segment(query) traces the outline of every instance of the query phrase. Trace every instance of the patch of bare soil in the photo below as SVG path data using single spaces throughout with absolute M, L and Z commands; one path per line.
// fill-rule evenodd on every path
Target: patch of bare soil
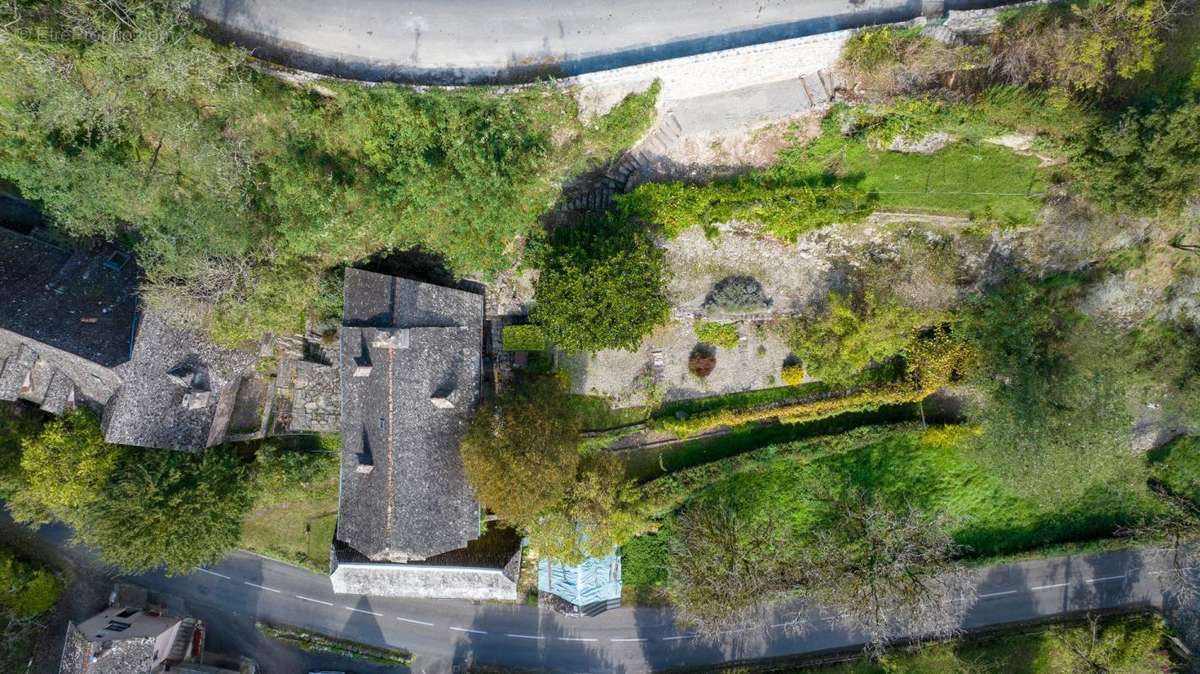
M 633 177 L 635 183 L 680 180 L 688 182 L 705 182 L 769 166 L 774 163 L 779 152 L 786 147 L 815 138 L 820 132 L 820 123 L 825 111 L 818 109 L 764 126 L 726 131 L 718 133 L 697 133 L 683 135 L 663 151 L 649 152 L 650 162 Z

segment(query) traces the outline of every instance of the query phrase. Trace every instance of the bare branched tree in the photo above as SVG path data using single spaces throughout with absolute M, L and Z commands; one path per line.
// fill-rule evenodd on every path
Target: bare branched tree
M 760 624 L 770 606 L 786 591 L 799 585 L 801 571 L 791 560 L 790 545 L 784 532 L 771 521 L 752 520 L 741 515 L 730 503 L 697 503 L 685 510 L 675 524 L 676 532 L 669 551 L 671 578 L 668 595 L 678 609 L 680 620 L 703 636 L 713 636 L 725 630 Z
M 1160 578 L 1165 590 L 1173 595 L 1175 603 L 1182 605 L 1193 605 L 1200 601 L 1200 508 L 1190 499 L 1174 494 L 1161 485 L 1152 482 L 1151 488 L 1169 506 L 1166 511 L 1139 525 L 1118 529 L 1117 534 L 1140 539 L 1165 542 L 1165 546 L 1146 551 L 1151 562 L 1162 566 Z
M 861 487 L 849 486 L 827 500 L 833 520 L 818 531 L 807 553 L 805 595 L 813 602 L 834 611 L 845 627 L 863 632 L 869 638 L 869 648 L 878 650 L 889 641 L 900 636 L 917 639 L 941 639 L 956 635 L 976 596 L 973 576 L 955 560 L 964 550 L 948 533 L 952 522 L 944 515 L 930 515 L 908 505 L 898 509 L 887 506 Z

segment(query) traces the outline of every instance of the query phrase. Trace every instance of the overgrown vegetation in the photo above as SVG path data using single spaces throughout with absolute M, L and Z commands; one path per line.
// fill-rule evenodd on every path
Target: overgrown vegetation
M 179 319 L 195 318 L 197 302 L 214 308 L 206 323 L 218 340 L 231 345 L 258 339 L 263 331 L 297 332 L 306 318 L 336 315 L 340 305 L 337 283 L 325 278 L 326 272 L 385 251 L 417 246 L 440 255 L 457 275 L 488 275 L 510 264 L 514 240 L 536 232 L 539 216 L 554 202 L 561 179 L 610 158 L 650 125 L 658 88 L 630 96 L 607 116 L 581 124 L 575 101 L 561 89 L 544 85 L 504 94 L 481 89 L 419 91 L 395 86 L 364 87 L 331 81 L 297 88 L 248 68 L 245 53 L 213 44 L 198 34 L 185 3 L 168 0 L 127 0 L 111 3 L 70 0 L 16 4 L 0 10 L 0 59 L 9 65 L 0 75 L 0 175 L 46 211 L 61 232 L 80 239 L 120 239 L 132 245 L 149 282 L 144 294 L 159 308 L 186 307 Z
M 412 654 L 406 650 L 397 648 L 373 646 L 288 625 L 274 625 L 259 622 L 255 624 L 258 631 L 269 638 L 298 648 L 306 652 L 328 653 L 352 659 L 375 664 L 406 667 L 412 663 Z

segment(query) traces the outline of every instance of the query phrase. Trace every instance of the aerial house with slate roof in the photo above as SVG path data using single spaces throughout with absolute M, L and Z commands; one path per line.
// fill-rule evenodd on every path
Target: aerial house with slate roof
M 0 226 L 0 400 L 29 402 L 52 414 L 62 414 L 80 403 L 102 411 L 106 442 L 164 449 L 201 450 L 229 439 L 229 427 L 244 380 L 253 375 L 254 353 L 217 347 L 197 333 L 168 325 L 158 314 L 139 311 L 137 290 L 140 272 L 130 254 L 110 245 L 89 251 L 59 247 L 43 238 L 39 230 L 28 236 Z
M 64 249 L 44 240 L 0 228 L 0 400 L 25 400 L 57 415 L 79 403 L 103 407 L 121 385 L 118 367 L 129 360 L 135 332 L 138 269 L 128 255 L 110 246 L 94 251 Z
M 465 477 L 458 449 L 480 396 L 484 298 L 468 292 L 350 268 L 345 275 L 343 326 L 340 333 L 342 455 L 338 519 L 331 574 L 335 591 L 369 595 L 514 599 L 518 551 L 495 564 L 473 564 L 473 555 L 462 554 L 480 534 L 480 508 Z

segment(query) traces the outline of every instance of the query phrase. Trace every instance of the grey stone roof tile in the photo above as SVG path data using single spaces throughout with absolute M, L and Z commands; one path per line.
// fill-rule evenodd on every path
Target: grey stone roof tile
M 359 270 L 346 270 L 344 323 L 341 333 L 341 421 L 343 442 L 338 539 L 372 560 L 398 562 L 425 558 L 462 547 L 479 535 L 479 507 L 466 480 L 458 450 L 478 398 L 480 389 L 483 297 L 461 291 Z

